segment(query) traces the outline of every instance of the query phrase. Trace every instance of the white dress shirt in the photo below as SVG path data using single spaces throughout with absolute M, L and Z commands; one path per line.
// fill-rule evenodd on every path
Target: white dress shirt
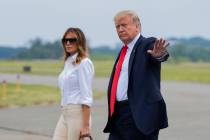
M 128 68 L 130 56 L 132 51 L 135 44 L 139 38 L 140 36 L 140 32 L 133 40 L 133 41 L 128 44 L 127 43 L 128 48 L 123 62 L 122 67 L 119 78 L 118 82 L 117 91 L 117 96 L 116 94 L 117 101 L 127 100 L 128 99 L 127 95 L 128 83 Z
M 78 54 L 79 53 L 77 53 L 72 56 L 69 56 L 65 62 L 63 71 L 60 74 L 58 78 L 58 84 L 61 91 L 61 106 L 65 106 L 69 104 L 84 104 L 90 106 L 91 106 L 93 101 L 92 94 L 92 83 L 94 75 L 94 68 L 93 64 L 89 58 L 86 58 L 82 60 L 80 64 L 72 65 L 74 64 L 71 63 L 75 61 Z

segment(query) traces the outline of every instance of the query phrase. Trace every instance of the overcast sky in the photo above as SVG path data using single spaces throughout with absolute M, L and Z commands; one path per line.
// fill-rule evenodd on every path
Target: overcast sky
M 136 11 L 140 17 L 142 25 L 142 34 L 145 36 L 152 36 L 168 38 L 169 37 L 184 37 L 201 36 L 210 39 L 210 7 L 209 9 L 210 1 L 208 0 L 0 0 L 0 45 L 5 45 L 20 46 L 26 44 L 31 39 L 39 37 L 47 41 L 53 41 L 60 38 L 68 27 L 80 27 L 85 33 L 90 42 L 91 48 L 100 45 L 104 45 L 115 46 L 116 42 L 120 42 L 115 31 L 113 19 L 114 15 L 119 11 L 128 9 Z

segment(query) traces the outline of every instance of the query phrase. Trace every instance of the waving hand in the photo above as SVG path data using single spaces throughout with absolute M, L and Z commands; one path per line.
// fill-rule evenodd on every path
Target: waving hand
M 157 39 L 155 42 L 154 46 L 152 50 L 148 50 L 147 53 L 151 54 L 151 56 L 156 57 L 160 57 L 164 55 L 166 53 L 167 49 L 166 49 L 168 45 L 169 47 L 169 42 L 168 42 L 165 40 L 161 38 L 162 39 Z

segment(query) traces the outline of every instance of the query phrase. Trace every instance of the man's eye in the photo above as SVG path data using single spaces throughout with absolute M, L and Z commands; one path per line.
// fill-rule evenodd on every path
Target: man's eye
M 128 25 L 126 24 L 121 25 L 124 27 L 125 27 Z
M 120 25 L 117 25 L 116 28 L 119 29 L 120 27 Z

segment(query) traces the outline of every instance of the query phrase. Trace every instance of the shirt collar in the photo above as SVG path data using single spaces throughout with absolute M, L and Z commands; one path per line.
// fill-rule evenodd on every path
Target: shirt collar
M 78 57 L 78 52 L 74 54 L 69 56 L 68 59 L 68 60 L 72 61 L 76 61 L 77 55 Z
M 140 37 L 140 33 L 138 33 L 134 39 L 128 44 L 127 45 L 129 50 L 132 50 L 135 44 L 139 38 Z

